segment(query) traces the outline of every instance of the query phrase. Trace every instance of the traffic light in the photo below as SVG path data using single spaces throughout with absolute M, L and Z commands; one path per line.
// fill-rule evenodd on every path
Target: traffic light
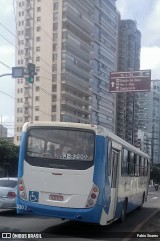
M 32 63 L 28 63 L 27 68 L 27 72 L 28 76 L 27 81 L 30 83 L 34 83 L 34 75 L 36 75 L 35 68 L 35 64 Z

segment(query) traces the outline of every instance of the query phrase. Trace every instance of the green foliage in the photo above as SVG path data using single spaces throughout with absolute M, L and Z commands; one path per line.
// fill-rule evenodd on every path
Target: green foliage
M 5 173 L 8 173 L 9 176 L 15 176 L 17 175 L 18 165 L 19 147 L 6 141 L 2 139 L 0 141 L 0 168 L 5 170 Z
M 156 165 L 154 165 L 150 175 L 150 179 L 154 181 L 155 182 L 156 182 L 160 183 L 160 167 L 159 167 Z

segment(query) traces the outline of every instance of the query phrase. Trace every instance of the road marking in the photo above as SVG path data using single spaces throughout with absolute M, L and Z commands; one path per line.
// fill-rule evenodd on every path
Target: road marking
M 160 197 L 153 197 L 150 199 L 158 199 Z
M 149 218 L 150 219 L 159 212 L 159 210 L 158 208 L 155 212 L 150 215 L 147 219 L 143 221 L 135 227 L 136 228 L 132 230 L 131 233 L 133 232 L 133 236 L 135 232 L 136 233 L 137 233 L 143 225 L 147 222 L 148 222 Z M 133 238 L 131 237 L 127 237 L 122 240 L 123 241 L 129 241 Z

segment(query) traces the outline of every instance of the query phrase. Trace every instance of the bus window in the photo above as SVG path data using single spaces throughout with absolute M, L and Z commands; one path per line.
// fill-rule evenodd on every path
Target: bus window
M 135 155 L 135 175 L 138 176 L 139 176 L 139 156 L 137 155 Z
M 144 174 L 144 158 L 142 157 L 140 157 L 140 176 L 143 176 Z
M 144 159 L 144 176 L 147 176 L 148 174 L 148 169 L 147 171 L 148 167 L 148 160 L 146 159 Z
M 121 175 L 124 176 L 128 175 L 128 150 L 124 149 L 123 148 L 122 155 L 121 170 Z
M 37 137 L 29 136 L 28 139 L 28 145 L 27 154 L 28 156 L 32 156 L 41 157 L 44 152 L 45 143 L 44 140 L 40 139 Z
M 89 168 L 93 165 L 95 134 L 91 131 L 87 131 L 83 130 L 58 128 L 48 127 L 44 128 L 42 127 L 36 128 L 32 127 L 34 128 L 30 128 L 27 134 L 28 140 L 26 149 L 26 161 L 31 165 L 37 166 L 54 168 L 75 169 L 79 169 L 81 170 Z
M 109 139 L 108 142 L 108 156 L 107 154 L 108 158 L 108 162 L 106 163 L 108 163 L 107 168 L 107 175 L 110 176 L 111 174 L 111 166 L 112 152 L 112 143 Z
M 128 160 L 129 164 L 129 175 L 134 175 L 134 153 L 133 152 L 129 152 L 128 158 L 129 156 Z

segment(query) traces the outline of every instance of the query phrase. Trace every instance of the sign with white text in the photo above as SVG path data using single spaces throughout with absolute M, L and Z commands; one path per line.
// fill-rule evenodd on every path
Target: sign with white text
M 110 73 L 110 77 L 109 92 L 115 93 L 122 92 L 146 92 L 150 91 L 151 85 L 151 70 L 138 70 L 140 71 L 122 72 L 112 72 Z

